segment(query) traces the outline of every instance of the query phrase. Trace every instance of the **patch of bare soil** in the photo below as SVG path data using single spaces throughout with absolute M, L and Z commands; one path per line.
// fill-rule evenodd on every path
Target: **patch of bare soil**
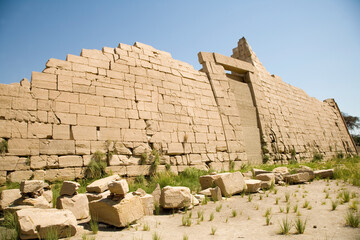
M 343 239 L 360 239 L 360 228 L 352 228 L 345 225 L 345 217 L 353 200 L 359 201 L 360 193 L 359 188 L 333 180 L 328 181 L 320 180 L 308 184 L 284 186 L 276 186 L 276 190 L 271 192 L 267 191 L 263 193 L 251 194 L 252 197 L 238 195 L 215 203 L 211 202 L 205 205 L 197 206 L 186 214 L 182 213 L 154 216 L 146 216 L 129 228 L 117 229 L 100 225 L 100 229 L 97 235 L 92 235 L 90 230 L 79 229 L 79 233 L 71 239 L 82 239 L 86 233 L 88 240 L 94 236 L 98 239 L 127 239 L 131 240 L 138 239 L 152 239 L 156 232 L 162 240 L 173 239 L 184 239 L 186 235 L 189 240 L 194 239 Z M 280 235 L 280 223 L 287 218 L 292 225 L 298 217 L 307 223 L 304 234 L 297 234 L 293 224 L 288 235 Z M 349 203 L 339 203 L 336 210 L 332 211 L 332 201 L 340 201 L 336 196 L 345 189 L 356 194 L 356 198 L 351 199 Z M 191 226 L 182 226 L 182 219 L 184 215 L 188 216 L 191 211 Z M 265 212 L 271 208 L 271 215 L 270 225 L 266 225 Z M 203 210 L 204 220 L 200 221 L 197 214 Z M 144 225 L 148 225 L 151 229 L 147 231 L 142 230 Z M 288 203 L 285 199 L 286 194 L 290 195 Z M 210 221 L 210 214 L 214 214 L 214 219 Z M 309 203 L 305 209 L 305 202 Z M 213 229 L 215 234 L 211 235 Z M 288 208 L 290 213 L 286 213 Z M 278 198 L 278 204 L 275 203 Z

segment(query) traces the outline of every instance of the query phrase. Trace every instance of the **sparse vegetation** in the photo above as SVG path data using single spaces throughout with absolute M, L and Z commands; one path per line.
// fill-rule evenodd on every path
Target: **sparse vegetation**
M 303 203 L 303 208 L 308 208 L 310 203 L 308 200 L 305 200 L 304 205 Z
M 89 164 L 86 170 L 85 169 L 85 174 L 86 178 L 91 179 L 98 179 L 106 176 L 105 168 L 107 167 L 107 163 L 106 158 L 107 158 L 106 154 L 100 151 L 96 151 L 93 155 Z
M 236 217 L 237 216 L 237 212 L 234 208 L 234 210 L 232 210 L 232 217 Z
M 2 139 L 0 143 L 0 153 L 3 154 L 7 153 L 8 151 L 8 141 L 6 139 Z
M 214 213 L 211 213 L 209 219 L 209 221 L 213 221 L 214 219 Z
M 304 221 L 299 218 L 296 219 L 298 220 L 296 220 L 294 225 L 295 225 L 296 230 L 297 234 L 303 234 L 305 230 L 307 221 L 306 220 Z
M 349 212 L 348 210 L 346 217 L 345 216 L 346 224 L 346 225 L 351 227 L 355 228 L 359 227 L 360 223 L 360 213 L 355 212 L 350 210 Z
M 7 237 L 3 239 L 8 239 L 15 240 L 19 239 L 20 228 L 15 213 L 12 213 L 8 211 L 7 210 L 4 214 L 4 218 L 1 224 L 1 226 L 5 227 L 6 228 L 10 230 L 8 231 L 3 231 L 6 233 L 2 233 Z
M 90 226 L 91 229 L 94 234 L 97 234 L 99 229 L 97 218 L 95 216 L 91 215 Z
M 150 231 L 150 225 L 148 223 L 144 223 L 143 227 L 143 231 Z
M 217 228 L 213 227 L 211 227 L 211 235 L 215 235 L 215 234 L 217 230 Z
M 289 234 L 289 232 L 291 228 L 291 223 L 289 222 L 287 216 L 286 218 L 281 221 L 283 222 L 280 222 L 280 231 L 279 233 L 283 235 Z
M 192 223 L 191 219 L 192 218 L 187 215 L 184 215 L 182 218 L 182 226 L 186 226 L 190 227 Z
M 159 234 L 156 232 L 154 232 L 152 236 L 152 239 L 155 240 L 160 240 L 161 239 Z
M 222 208 L 222 204 L 218 205 L 216 208 L 216 212 L 220 212 Z
M 55 240 L 59 239 L 59 236 L 58 229 L 54 227 L 50 228 L 49 228 L 46 233 L 45 240 Z

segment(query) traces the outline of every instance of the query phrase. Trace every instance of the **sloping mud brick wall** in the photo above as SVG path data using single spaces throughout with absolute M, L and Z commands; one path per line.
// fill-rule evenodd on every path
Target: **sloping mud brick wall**
M 43 72 L 32 72 L 31 83 L 26 79 L 14 84 L 0 84 L 0 137 L 7 145 L 7 151 L 0 154 L 0 183 L 7 181 L 20 181 L 24 179 L 44 179 L 49 181 L 82 178 L 94 152 L 101 151 L 109 156 L 107 171 L 125 176 L 148 175 L 151 169 L 151 162 L 143 160 L 146 152 L 148 156 L 156 149 L 161 155 L 158 170 L 163 172 L 166 167 L 178 173 L 190 166 L 202 169 L 228 170 L 230 166 L 239 169 L 242 164 L 262 162 L 265 155 L 271 160 L 289 160 L 294 148 L 296 159 L 310 159 L 315 151 L 331 157 L 338 152 L 355 153 L 353 145 L 336 104 L 332 99 L 322 102 L 307 96 L 303 91 L 283 82 L 277 77 L 270 75 L 263 67 L 243 38 L 234 50 L 233 58 L 214 53 L 199 53 L 199 60 L 203 67 L 199 72 L 189 64 L 173 59 L 170 54 L 137 42 L 133 46 L 122 44 L 115 48 L 104 47 L 101 51 L 83 49 L 80 56 L 68 55 L 66 60 L 49 59 Z

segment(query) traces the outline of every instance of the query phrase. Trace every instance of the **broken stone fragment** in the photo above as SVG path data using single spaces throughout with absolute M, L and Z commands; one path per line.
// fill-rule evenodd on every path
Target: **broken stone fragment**
M 211 189 L 213 188 L 208 188 L 206 189 L 205 189 L 199 192 L 199 194 L 204 195 L 210 197 L 211 197 Z
M 108 183 L 114 180 L 116 180 L 120 179 L 119 175 L 113 175 L 111 176 L 97 180 L 92 183 L 86 187 L 87 192 L 96 193 L 101 193 L 107 190 L 108 190 Z
M 199 201 L 193 194 L 192 197 L 192 205 L 194 206 L 198 206 L 200 202 Z
M 154 197 L 150 194 L 145 194 L 144 196 L 140 196 L 140 198 L 141 198 L 144 210 L 144 215 L 153 215 L 154 207 Z
M 85 193 L 87 197 L 89 202 L 102 199 L 105 198 L 107 198 L 111 194 L 109 190 L 106 191 L 102 193 Z
M 112 194 L 119 195 L 124 195 L 129 191 L 129 187 L 127 181 L 124 179 L 120 179 L 122 180 L 114 180 L 108 183 L 108 188 Z
M 235 172 L 233 173 L 224 173 L 218 174 L 219 177 L 214 181 L 216 185 L 220 188 L 223 196 L 230 196 L 241 192 L 246 189 L 246 185 L 244 181 L 243 175 L 239 172 Z
M 10 189 L 6 190 L 3 190 L 0 194 L 0 210 L 3 210 L 14 203 L 17 200 L 21 198 L 21 194 L 19 189 Z
M 247 186 L 247 192 L 250 193 L 255 193 L 259 191 L 261 186 L 262 181 L 261 180 L 251 179 L 247 179 L 249 180 L 245 180 L 245 182 Z
M 54 229 L 58 234 L 59 238 L 74 236 L 76 233 L 76 228 L 77 224 L 76 219 L 72 212 L 68 210 L 49 209 L 31 208 L 27 208 L 16 211 L 17 220 L 19 224 L 20 238 L 23 239 L 36 239 L 40 238 L 43 239 L 47 238 L 49 233 L 49 229 Z
M 334 174 L 334 169 L 328 169 L 324 170 L 318 170 L 314 171 L 315 177 L 324 178 L 333 178 Z
M 190 189 L 186 187 L 175 187 L 167 186 L 162 189 L 161 193 L 160 204 L 163 208 L 175 208 L 179 209 L 180 208 L 188 207 L 192 204 L 191 203 L 192 196 L 190 192 Z
M 125 198 L 121 199 L 122 200 L 115 201 L 109 198 L 105 198 L 100 200 L 93 201 L 89 203 L 89 206 L 91 214 L 96 217 L 98 221 L 114 226 L 119 227 L 124 227 L 139 219 L 144 216 L 144 212 L 142 200 L 139 196 L 135 196 L 130 193 L 125 195 Z
M 253 168 L 252 171 L 254 176 L 258 176 L 257 175 L 266 173 L 270 173 L 272 172 L 260 169 Z
M 275 173 L 279 173 L 283 175 L 289 174 L 289 171 L 287 167 L 276 167 L 278 168 L 274 168 L 272 172 Z
M 285 182 L 290 183 L 288 184 L 293 184 L 304 183 L 310 180 L 311 178 L 308 172 L 302 172 L 298 173 L 285 176 L 284 178 Z
M 32 206 L 36 208 L 51 208 L 51 206 L 47 199 L 43 196 L 42 195 L 36 198 L 25 198 L 23 197 L 19 199 L 14 202 L 14 205 L 27 205 Z
M 268 181 L 276 183 L 275 182 L 275 177 L 274 173 L 264 173 L 256 175 L 256 179 L 263 181 Z
M 48 187 L 48 184 L 41 180 L 25 180 L 21 182 L 20 187 L 20 191 L 23 193 L 32 193 L 37 192 L 42 190 L 46 187 Z
M 70 181 L 64 181 L 61 188 L 60 192 L 60 196 L 66 195 L 71 196 L 76 194 L 78 189 L 80 188 L 80 184 L 76 182 Z
M 154 204 L 159 204 L 160 202 L 161 193 L 161 189 L 159 184 L 157 184 L 155 189 L 154 190 L 151 194 L 154 198 Z
M 214 182 L 219 176 L 215 174 L 216 175 L 207 175 L 201 176 L 200 175 L 199 180 L 201 187 L 202 190 L 209 188 L 215 187 L 214 186 Z
M 71 211 L 74 215 L 77 220 L 85 219 L 89 217 L 89 202 L 87 196 L 84 194 L 79 194 L 72 196 L 68 196 L 64 195 L 57 198 L 56 207 L 58 209 L 66 209 Z
M 221 189 L 217 186 L 214 188 L 210 188 L 211 197 L 213 201 L 218 201 L 222 200 L 222 196 Z

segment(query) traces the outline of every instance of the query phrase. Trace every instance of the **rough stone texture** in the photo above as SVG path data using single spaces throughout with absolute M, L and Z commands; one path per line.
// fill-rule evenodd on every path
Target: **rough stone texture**
M 21 198 L 15 201 L 14 204 L 15 205 L 25 205 L 32 206 L 36 208 L 51 208 L 51 205 L 47 198 L 46 199 L 43 195 L 36 198 Z
M 153 215 L 154 209 L 154 197 L 150 194 L 145 194 L 145 195 L 140 197 L 142 201 L 144 211 L 144 215 Z
M 324 178 L 333 178 L 334 174 L 334 169 L 328 169 L 324 170 L 318 170 L 314 171 L 315 177 Z
M 247 179 L 245 180 L 244 180 L 246 184 L 247 188 L 246 191 L 250 193 L 255 193 L 259 191 L 261 186 L 262 186 L 262 182 L 261 180 L 251 179 Z
M 160 203 L 161 193 L 161 189 L 159 184 L 157 184 L 155 189 L 154 190 L 151 194 L 154 198 L 154 204 L 158 204 Z
M 119 180 L 114 180 L 108 183 L 108 189 L 109 189 L 111 193 L 120 195 L 124 195 L 129 191 L 129 187 L 127 182 L 126 179 L 123 179 Z
M 210 188 L 211 197 L 213 201 L 218 201 L 222 200 L 222 196 L 221 189 L 217 186 L 214 188 Z
M 66 60 L 49 59 L 43 72 L 33 72 L 30 83 L 24 79 L 20 84 L 0 84 L 0 138 L 8 139 L 8 152 L 0 157 L 0 180 L 19 181 L 33 178 L 52 181 L 82 177 L 77 169 L 86 167 L 92 154 L 97 151 L 117 153 L 107 169 L 128 176 L 147 175 L 151 173 L 149 165 L 138 165 L 142 152 L 151 152 L 150 145 L 163 152 L 169 162 L 180 172 L 188 165 L 201 169 L 229 170 L 231 166 L 238 170 L 242 164 L 261 163 L 264 154 L 269 157 L 270 163 L 306 160 L 313 158 L 314 153 L 322 154 L 326 160 L 340 152 L 352 155 L 356 154 L 355 146 L 351 139 L 337 105 L 332 98 L 322 102 L 310 97 L 303 91 L 284 82 L 279 77 L 268 73 L 243 37 L 234 48 L 232 58 L 220 54 L 199 52 L 199 61 L 203 66 L 201 71 L 196 70 L 189 64 L 173 59 L 170 54 L 138 42 L 131 46 L 122 44 L 110 51 L 82 49 L 81 56 L 68 55 Z M 33 172 L 46 168 L 45 172 Z
M 309 181 L 311 178 L 310 174 L 307 172 L 301 172 L 299 173 L 293 174 L 285 176 L 284 179 L 287 182 L 291 184 L 303 183 Z
M 256 179 L 263 181 L 268 181 L 276 183 L 275 182 L 275 177 L 274 173 L 264 173 L 256 175 Z
M 216 175 L 203 175 L 205 176 L 201 176 L 200 175 L 199 180 L 201 187 L 202 190 L 209 188 L 212 188 L 214 184 L 214 181 L 220 176 Z
M 43 190 L 44 186 L 45 187 L 49 185 L 43 182 L 45 181 L 39 180 L 25 180 L 27 181 L 22 181 L 20 185 L 20 191 L 23 193 L 29 193 L 36 192 L 42 190 Z
M 49 229 L 53 228 L 57 230 L 60 238 L 72 236 L 76 235 L 76 228 L 77 224 L 76 219 L 72 212 L 68 210 L 47 209 L 31 208 L 23 209 L 16 212 L 17 217 L 20 228 L 20 239 L 36 239 L 39 237 L 45 239 Z
M 111 194 L 109 190 L 106 191 L 101 193 L 86 193 L 86 195 L 88 199 L 89 202 L 102 199 L 107 198 Z
M 97 180 L 90 184 L 86 187 L 87 192 L 96 193 L 101 193 L 107 190 L 108 190 L 108 185 L 110 181 L 116 180 L 120 178 L 118 175 L 113 175 L 111 176 Z
M 89 217 L 89 202 L 87 196 L 84 194 L 76 194 L 78 195 L 70 196 L 61 196 L 57 198 L 56 207 L 58 209 L 66 209 L 71 211 L 74 215 L 77 220 L 85 219 Z
M 139 219 L 144 216 L 144 212 L 142 200 L 139 196 L 134 196 L 130 193 L 122 199 L 117 201 L 113 201 L 113 200 L 109 198 L 105 198 L 100 200 L 89 202 L 90 213 L 97 217 L 98 221 L 102 222 L 118 227 L 124 227 Z
M 232 173 L 224 173 L 218 174 L 219 177 L 214 181 L 216 185 L 220 188 L 223 196 L 228 196 L 236 194 L 241 192 L 246 189 L 246 185 L 244 181 L 243 175 L 239 172 L 236 172 Z
M 21 194 L 19 189 L 9 189 L 7 190 L 3 190 L 0 194 L 0 210 L 3 210 L 14 203 L 14 202 L 20 198 L 21 198 Z
M 80 184 L 76 182 L 70 181 L 64 181 L 61 188 L 60 192 L 60 196 L 66 195 L 71 196 L 77 193 L 77 190 L 80 188 Z
M 190 189 L 186 187 L 175 187 L 167 186 L 162 189 L 161 193 L 160 204 L 163 208 L 173 208 L 171 209 L 177 208 L 181 208 L 188 207 L 192 204 L 191 203 L 192 196 L 190 192 Z

